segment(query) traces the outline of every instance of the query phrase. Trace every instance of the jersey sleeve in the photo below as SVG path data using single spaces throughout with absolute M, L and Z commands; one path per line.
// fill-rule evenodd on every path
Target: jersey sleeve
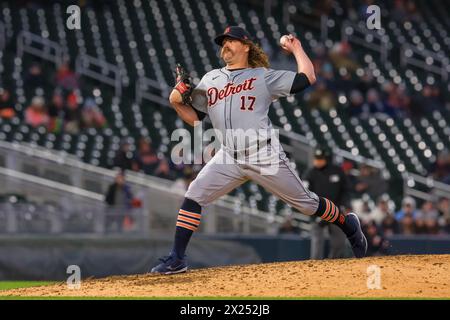
M 265 76 L 265 82 L 270 95 L 274 99 L 281 97 L 285 97 L 290 95 L 293 82 L 297 72 L 281 70 L 266 69 Z
M 192 101 L 191 105 L 193 106 L 195 110 L 200 112 L 206 114 L 208 113 L 207 106 L 207 97 L 206 93 L 207 87 L 205 83 L 205 76 L 204 76 L 199 83 L 193 90 L 191 94 Z

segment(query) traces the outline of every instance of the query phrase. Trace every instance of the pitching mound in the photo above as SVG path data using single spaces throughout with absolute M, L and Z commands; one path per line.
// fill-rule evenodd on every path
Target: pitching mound
M 118 276 L 101 279 L 84 280 L 79 290 L 70 290 L 65 283 L 49 286 L 18 289 L 0 292 L 0 296 L 40 296 L 63 297 L 67 296 L 88 297 L 300 297 L 348 297 L 359 298 L 363 297 L 404 298 L 412 297 L 421 298 L 450 298 L 450 255 L 425 255 L 421 256 L 398 256 L 335 260 L 290 262 L 226 267 L 194 270 L 184 274 L 168 276 L 152 275 Z M 376 276 L 371 265 L 379 266 L 381 285 L 379 289 L 368 289 L 368 279 L 372 287 L 377 287 Z

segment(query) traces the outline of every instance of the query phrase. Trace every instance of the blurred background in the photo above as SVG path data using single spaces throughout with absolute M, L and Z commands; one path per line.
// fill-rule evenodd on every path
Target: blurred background
M 175 64 L 180 62 L 190 73 L 196 84 L 206 72 L 222 66 L 213 38 L 231 24 L 246 28 L 269 56 L 272 68 L 296 70 L 295 60 L 281 52 L 278 42 L 281 35 L 291 33 L 297 36 L 314 62 L 318 83 L 303 93 L 275 101 L 269 115 L 275 127 L 281 130 L 281 141 L 300 176 L 311 185 L 313 170 L 320 171 L 316 164 L 318 148 L 327 150 L 326 163 L 342 171 L 342 206 L 359 214 L 369 241 L 369 254 L 450 253 L 450 102 L 449 97 L 450 7 L 440 0 L 353 1 L 207 0 L 27 1 L 0 1 L 0 279 L 65 279 L 67 265 L 80 265 L 83 276 L 143 273 L 170 249 L 177 214 L 184 192 L 203 165 L 174 164 L 170 158 L 172 147 L 179 141 L 171 141 L 171 133 L 178 128 L 190 129 L 169 105 L 167 97 L 174 83 Z M 192 267 L 260 262 L 348 257 L 352 254 L 346 242 L 327 225 L 322 225 L 294 210 L 256 184 L 248 182 L 204 210 L 201 226 L 187 254 Z M 380 6 L 381 30 L 367 30 L 367 7 L 373 4 Z M 74 3 L 80 7 L 80 29 L 68 29 L 66 8 Z M 212 127 L 205 120 L 204 129 Z

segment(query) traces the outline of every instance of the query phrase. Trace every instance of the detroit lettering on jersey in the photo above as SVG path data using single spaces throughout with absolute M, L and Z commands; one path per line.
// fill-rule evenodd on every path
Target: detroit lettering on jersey
M 221 100 L 231 95 L 244 91 L 253 90 L 254 88 L 253 83 L 256 79 L 255 77 L 251 77 L 253 78 L 247 79 L 240 84 L 236 85 L 235 86 L 232 82 L 228 82 L 223 89 L 219 90 L 219 89 L 215 87 L 211 87 L 207 90 L 208 100 L 208 105 L 209 107 L 217 103 L 217 99 Z
M 297 73 L 291 71 L 262 68 L 250 68 L 231 70 L 225 68 L 215 69 L 205 74 L 192 93 L 192 106 L 199 111 L 208 115 L 219 141 L 226 147 L 237 149 L 237 144 L 230 137 L 235 136 L 234 131 L 238 137 L 242 137 L 241 130 L 256 132 L 274 130 L 268 115 L 270 106 L 276 98 L 289 96 L 294 79 Z

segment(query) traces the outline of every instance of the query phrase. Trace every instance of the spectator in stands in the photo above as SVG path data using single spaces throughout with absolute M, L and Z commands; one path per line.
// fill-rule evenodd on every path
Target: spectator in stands
M 371 218 L 371 210 L 368 199 L 356 199 L 352 201 L 352 206 L 355 212 L 357 212 L 362 224 L 362 225 L 366 225 L 371 221 L 370 216 Z
M 113 162 L 113 166 L 119 168 L 124 171 L 126 170 L 130 170 L 139 171 L 137 165 L 134 160 L 133 153 L 131 150 L 131 147 L 129 142 L 125 140 L 123 140 L 120 145 L 120 147 L 116 154 L 114 159 Z
M 443 233 L 450 233 L 450 199 L 444 197 L 439 199 L 437 206 L 437 208 L 439 212 L 439 225 Z
M 335 78 L 332 85 L 331 84 L 331 88 L 333 88 L 335 92 L 344 92 L 348 95 L 351 91 L 356 89 L 357 84 L 353 79 L 352 74 L 347 71 L 347 69 L 343 68 L 339 70 L 339 76 Z
M 106 120 L 102 112 L 92 97 L 88 97 L 85 101 L 82 111 L 82 126 L 85 128 L 103 128 L 107 126 Z
M 129 211 L 133 206 L 133 197 L 130 186 L 126 182 L 124 172 L 120 171 L 116 176 L 114 183 L 110 185 L 107 192 L 105 196 L 105 201 L 110 207 L 107 216 L 107 222 L 113 229 L 117 230 L 123 230 L 124 226 L 129 227 L 130 219 L 130 215 Z
M 393 7 L 390 17 L 391 15 L 391 18 L 400 22 L 402 22 L 406 15 L 405 5 L 403 0 L 398 0 L 394 1 L 394 9 Z
M 379 92 L 374 88 L 372 88 L 367 91 L 366 98 L 366 103 L 368 108 L 372 114 L 382 113 L 386 113 L 386 108 L 385 104 L 381 101 L 381 98 Z
M 410 111 L 410 107 L 411 99 L 407 94 L 406 90 L 404 86 L 400 86 L 391 82 L 387 82 L 383 87 L 385 95 L 385 101 L 384 101 L 386 113 L 392 117 L 396 117 L 401 118 L 409 115 Z
M 327 88 L 326 82 L 322 79 L 319 79 L 316 83 L 315 90 L 309 94 L 306 99 L 307 103 L 310 108 L 318 108 L 325 111 L 329 110 L 337 105 L 336 98 L 333 92 Z
M 69 64 L 66 62 L 60 65 L 57 71 L 55 79 L 57 87 L 62 87 L 62 88 L 68 91 L 72 91 L 78 89 L 79 87 L 78 79 L 78 75 L 73 71 L 70 68 Z
M 364 72 L 360 78 L 357 80 L 360 80 L 356 82 L 354 87 L 358 89 L 364 96 L 367 96 L 367 94 L 370 89 L 373 89 L 377 90 L 378 95 L 380 95 L 380 92 L 378 90 L 378 85 L 375 83 L 373 74 L 370 70 L 364 69 Z
M 434 179 L 438 181 L 443 183 L 450 184 L 450 152 L 446 151 L 443 151 L 437 155 L 436 160 L 430 167 L 428 171 L 429 171 L 429 175 Z
M 30 107 L 29 105 L 25 112 L 25 119 L 26 123 L 34 127 L 44 126 L 48 126 L 49 122 L 49 117 L 45 105 L 44 97 L 38 96 L 33 97 Z
M 348 185 L 349 198 L 351 199 L 354 198 L 355 194 L 356 177 L 353 173 L 354 167 L 354 163 L 348 160 L 344 160 L 341 165 L 341 169 L 342 169 L 346 177 Z
M 29 90 L 34 93 L 35 89 L 40 88 L 45 88 L 48 84 L 47 80 L 42 71 L 42 67 L 39 63 L 35 62 L 29 68 L 27 73 L 24 78 L 24 87 L 26 87 L 28 91 Z
M 361 164 L 360 169 L 360 173 L 357 179 L 357 182 L 355 186 L 355 191 L 361 195 L 365 193 L 369 195 L 372 199 L 376 199 L 383 194 L 387 192 L 387 185 L 385 180 L 381 176 L 378 170 L 370 166 L 365 164 Z
M 107 193 L 105 197 L 105 201 L 108 205 L 115 206 L 121 206 L 131 208 L 132 206 L 133 195 L 132 195 L 130 187 L 126 183 L 124 171 L 120 171 L 116 176 L 114 183 L 109 186 Z
M 156 153 L 153 148 L 150 139 L 146 138 L 142 138 L 139 142 L 138 150 L 135 158 L 137 165 L 137 170 L 142 171 L 147 174 L 162 177 L 168 177 L 170 172 L 168 162 L 164 158 L 160 158 Z
M 392 215 L 392 213 L 389 208 L 389 200 L 387 195 L 381 195 L 378 200 L 377 205 L 371 212 L 369 216 L 369 220 L 375 222 L 377 226 L 381 226 L 382 223 L 385 218 Z
M 400 222 L 401 228 L 401 232 L 404 234 L 415 234 L 415 222 L 414 222 L 416 215 L 416 202 L 413 198 L 408 196 L 404 198 L 402 202 L 402 206 L 401 210 L 397 212 L 395 216 L 396 220 Z
M 353 90 L 350 92 L 349 101 L 348 112 L 351 117 L 358 117 L 367 118 L 369 115 L 370 109 L 368 105 L 364 103 L 364 98 L 359 90 Z
M 400 227 L 399 223 L 395 218 L 394 214 L 390 211 L 385 213 L 385 216 L 382 221 L 380 225 L 380 230 L 384 236 L 388 237 L 389 236 L 400 233 Z
M 323 148 L 317 148 L 314 152 L 313 167 L 306 172 L 304 180 L 309 186 L 309 190 L 322 195 L 337 205 L 340 211 L 344 213 L 350 211 L 351 204 L 350 203 L 347 180 L 345 175 L 341 168 L 333 163 L 332 155 L 330 150 Z M 313 222 L 311 233 L 311 259 L 324 259 L 324 241 L 325 231 L 327 230 L 330 236 L 330 249 L 329 258 L 344 258 L 346 253 L 346 238 L 344 233 L 338 227 L 323 220 L 311 216 Z
M 138 145 L 138 149 L 135 156 L 135 160 L 137 165 L 137 171 L 142 171 L 147 174 L 153 175 L 160 163 L 158 156 L 152 147 L 151 140 L 145 137 L 140 139 Z
M 13 118 L 15 115 L 14 105 L 9 91 L 7 89 L 1 88 L 0 89 L 0 118 L 9 119 Z
M 446 98 L 442 95 L 441 89 L 437 86 L 432 86 L 432 96 L 433 100 L 432 104 L 433 104 L 435 110 L 441 110 L 445 109 Z
M 385 239 L 383 237 L 374 221 L 372 221 L 363 227 L 363 231 L 366 236 L 368 243 L 367 256 L 375 256 L 387 254 L 387 249 L 390 243 Z
M 170 169 L 169 164 L 166 158 L 162 155 L 158 157 L 160 157 L 160 164 L 158 168 L 156 170 L 154 174 L 156 176 L 162 178 L 169 179 L 170 177 Z
M 49 121 L 49 131 L 56 133 L 58 133 L 62 130 L 64 121 L 65 105 L 64 96 L 60 90 L 56 90 L 53 95 L 51 103 L 48 108 L 48 113 L 50 118 Z
M 406 2 L 406 17 L 405 17 L 407 21 L 411 21 L 417 23 L 421 22 L 422 18 L 417 9 L 416 3 L 414 1 L 410 0 L 409 0 L 407 1 Z
M 320 69 L 320 75 L 321 77 L 325 82 L 328 88 L 332 89 L 333 91 L 335 84 L 335 77 L 333 68 L 332 64 L 328 61 L 325 61 L 322 65 Z
M 361 66 L 357 63 L 358 59 L 354 55 L 351 48 L 350 44 L 346 41 L 342 41 L 334 44 L 334 46 L 330 49 L 329 56 L 334 65 L 338 70 L 342 68 L 347 70 L 347 72 L 354 73 Z
M 438 223 L 439 213 L 435 207 L 434 203 L 431 201 L 425 201 L 422 206 L 420 210 L 417 211 L 415 219 L 416 229 L 416 233 L 432 234 L 436 234 L 439 230 Z
M 81 111 L 79 107 L 78 98 L 77 92 L 73 91 L 67 97 L 66 101 L 66 105 L 64 117 L 64 128 L 65 132 L 73 134 L 78 134 L 80 130 L 81 115 Z

